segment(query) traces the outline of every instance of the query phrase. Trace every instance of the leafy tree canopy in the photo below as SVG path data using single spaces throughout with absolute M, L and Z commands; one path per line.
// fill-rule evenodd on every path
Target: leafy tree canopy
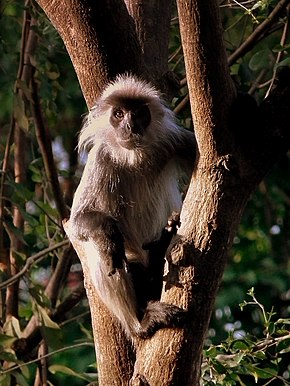
M 1 5 L 0 58 L 0 95 L 1 105 L 0 116 L 1 194 L 0 257 L 2 301 L 2 324 L 0 334 L 0 385 L 32 385 L 45 367 L 47 384 L 62 385 L 73 380 L 73 386 L 90 384 L 97 375 L 88 306 L 82 283 L 82 274 L 78 259 L 65 241 L 60 223 L 69 208 L 82 165 L 76 154 L 76 141 L 82 118 L 87 109 L 74 69 L 61 39 L 40 8 L 35 3 L 6 0 Z M 202 371 L 203 385 L 275 385 L 290 384 L 290 337 L 289 328 L 290 292 L 289 288 L 290 210 L 289 154 L 281 154 L 280 160 L 259 186 L 249 201 L 232 248 L 217 299 L 206 342 Z M 264 1 L 220 1 L 220 8 L 229 63 L 232 76 L 240 91 L 251 94 L 259 104 L 271 90 L 276 72 L 283 66 L 289 66 L 288 8 L 267 28 L 260 35 L 254 36 L 281 0 Z M 177 13 L 172 13 L 168 60 L 170 69 L 178 80 L 179 87 L 174 94 L 171 103 L 181 123 L 190 129 L 192 125 Z M 25 139 L 22 146 L 22 179 L 15 178 L 16 145 L 12 135 L 16 125 L 21 126 Z M 29 56 L 37 93 L 25 77 L 27 37 L 28 29 L 35 31 L 35 40 L 31 46 Z M 65 201 L 59 201 L 48 170 L 58 176 Z M 45 129 L 39 128 L 35 106 L 39 106 Z M 56 268 L 59 260 L 64 254 L 66 258 L 59 272 Z M 41 321 L 41 328 L 35 331 L 33 317 Z M 53 151 L 54 163 L 47 155 L 50 145 Z M 36 355 L 37 351 L 46 358 L 41 360 L 42 370 Z M 246 129 L 246 141 L 252 142 L 251 134 Z M 17 213 L 21 213 L 22 221 L 16 222 Z M 39 345 L 42 336 L 46 343 Z

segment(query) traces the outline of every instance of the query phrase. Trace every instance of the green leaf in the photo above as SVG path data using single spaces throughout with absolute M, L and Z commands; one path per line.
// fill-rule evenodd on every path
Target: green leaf
M 13 317 L 10 317 L 5 323 L 3 329 L 3 331 L 7 334 L 11 336 L 15 336 L 18 338 L 22 338 L 22 333 L 20 327 L 19 321 L 17 318 Z
M 278 318 L 277 325 L 278 323 L 281 324 L 290 324 L 290 319 L 286 319 L 280 318 L 279 320 Z
M 29 291 L 32 297 L 37 304 L 38 305 L 44 308 L 46 307 L 50 307 L 51 304 L 49 299 L 45 293 L 41 285 L 39 285 L 35 284 L 34 286 L 30 286 L 29 289 Z
M 275 323 L 271 322 L 270 322 L 267 328 L 268 331 L 270 335 L 273 335 L 275 333 L 276 327 Z
M 277 348 L 277 352 L 282 353 L 280 354 L 284 354 L 290 352 L 290 338 L 289 338 L 282 340 L 278 343 Z
M 271 67 L 272 66 L 274 61 L 272 51 L 267 48 L 260 51 L 259 51 L 253 55 L 249 62 L 249 68 L 253 71 L 259 71 L 263 69 L 267 69 Z
M 14 371 L 12 373 L 16 379 L 17 383 L 17 385 L 22 386 L 29 386 L 28 382 L 26 380 L 22 374 L 18 372 Z
M 217 354 L 217 351 L 216 347 L 213 346 L 211 347 L 205 351 L 206 358 L 207 357 L 212 358 L 215 358 Z
M 27 85 L 28 84 L 24 81 L 20 79 L 17 79 L 16 82 L 16 86 L 20 89 L 21 89 L 25 96 L 29 101 L 33 103 L 33 100 L 31 96 L 31 91 Z
M 34 196 L 34 192 L 30 191 L 25 185 L 20 183 L 16 183 L 12 181 L 10 181 L 9 180 L 8 185 L 12 187 L 14 192 L 17 196 L 19 198 L 25 202 L 32 200 L 33 196 Z
M 49 347 L 53 350 L 57 350 L 62 348 L 64 345 L 64 341 L 63 330 L 61 329 L 53 329 L 45 326 L 41 326 L 41 333 L 48 343 Z
M 43 325 L 50 328 L 55 329 L 60 329 L 59 325 L 50 318 L 47 312 L 44 308 L 39 305 L 36 305 L 37 310 L 40 317 Z
M 288 50 L 290 50 L 290 44 L 283 45 L 279 44 L 274 47 L 272 49 L 273 52 L 281 52 L 285 51 L 284 52 Z
M 0 334 L 0 346 L 3 348 L 7 348 L 11 347 L 11 346 L 17 339 L 16 337 L 7 335 L 5 334 Z
M 235 350 L 245 350 L 249 349 L 250 346 L 246 341 L 242 340 L 235 340 L 230 347 Z
M 267 357 L 265 353 L 266 352 L 260 351 L 258 351 L 252 354 L 252 355 L 258 359 L 259 360 L 265 360 Z
M 52 80 L 57 80 L 55 79 L 59 78 L 60 74 L 59 72 L 51 71 L 49 72 L 47 72 L 47 74 L 48 78 Z
M 286 58 L 276 65 L 275 67 L 277 70 L 277 68 L 286 66 L 290 67 L 290 58 L 288 58 L 290 57 Z
M 214 364 L 215 370 L 220 374 L 226 374 L 227 372 L 227 371 L 226 367 L 222 365 L 219 361 L 214 360 L 213 362 Z
M 11 376 L 10 374 L 6 374 L 4 375 L 0 375 L 0 385 L 3 386 L 10 386 L 11 384 Z
M 19 363 L 19 360 L 18 362 L 17 358 L 14 353 L 8 351 L 4 351 L 0 353 L 0 356 L 1 360 L 5 360 L 3 361 L 10 362 Z
M 254 376 L 256 383 L 259 378 L 264 379 L 269 379 L 276 376 L 277 374 L 277 369 L 267 368 L 262 369 L 257 367 L 250 364 L 247 364 L 246 367 L 250 373 L 250 374 Z

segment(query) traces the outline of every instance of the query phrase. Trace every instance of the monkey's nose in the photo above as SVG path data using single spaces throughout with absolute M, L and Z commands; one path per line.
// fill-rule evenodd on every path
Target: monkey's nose
M 131 123 L 127 122 L 126 127 L 128 131 L 133 132 L 133 125 Z

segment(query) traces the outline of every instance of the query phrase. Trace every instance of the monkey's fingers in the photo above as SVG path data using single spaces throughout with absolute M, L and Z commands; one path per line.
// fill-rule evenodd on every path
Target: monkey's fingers
M 165 230 L 171 233 L 176 234 L 177 230 L 180 226 L 180 215 L 178 212 L 174 211 L 173 211 L 171 215 L 168 219 L 167 225 L 165 226 Z

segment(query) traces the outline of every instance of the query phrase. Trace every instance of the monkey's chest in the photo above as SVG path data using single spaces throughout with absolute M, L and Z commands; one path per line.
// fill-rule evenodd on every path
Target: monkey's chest
M 111 214 L 118 220 L 121 229 L 126 239 L 138 244 L 142 245 L 154 240 L 159 239 L 162 230 L 166 224 L 168 218 L 173 210 L 179 211 L 181 206 L 181 198 L 176 179 L 160 175 L 155 181 L 147 181 L 145 177 L 141 178 L 129 178 L 119 181 L 114 190 L 111 191 L 110 210 Z

